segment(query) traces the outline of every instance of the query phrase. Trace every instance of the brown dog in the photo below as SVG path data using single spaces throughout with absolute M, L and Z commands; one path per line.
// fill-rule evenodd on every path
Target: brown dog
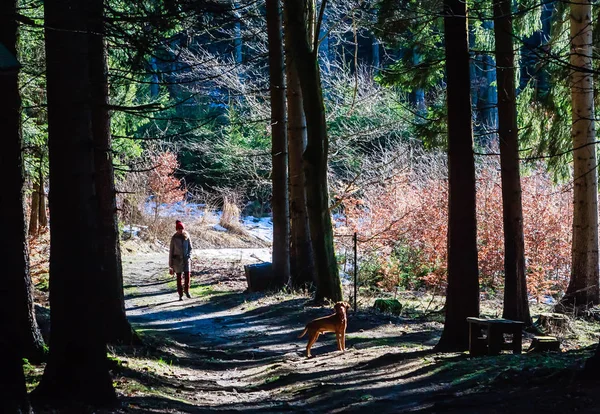
M 350 304 L 346 302 L 337 302 L 334 306 L 335 313 L 329 316 L 315 319 L 308 323 L 299 338 L 303 337 L 307 333 L 309 334 L 309 338 L 306 350 L 307 352 L 307 357 L 311 357 L 310 349 L 317 339 L 320 334 L 327 332 L 335 332 L 337 342 L 338 350 L 345 351 L 345 334 L 347 326 L 347 311 L 350 307 Z

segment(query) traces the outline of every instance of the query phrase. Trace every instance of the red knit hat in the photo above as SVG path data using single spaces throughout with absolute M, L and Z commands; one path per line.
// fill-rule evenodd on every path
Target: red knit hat
M 183 223 L 179 220 L 176 220 L 176 227 L 175 225 L 176 230 L 181 230 L 179 229 L 183 230 L 185 227 Z

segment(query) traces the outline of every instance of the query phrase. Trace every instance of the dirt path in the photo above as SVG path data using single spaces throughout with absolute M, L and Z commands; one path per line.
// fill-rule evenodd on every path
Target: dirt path
M 322 335 L 313 348 L 314 359 L 304 358 L 305 339 L 296 338 L 308 320 L 331 313 L 329 309 L 310 306 L 308 297 L 294 295 L 245 293 L 244 264 L 258 262 L 257 258 L 269 259 L 265 249 L 198 251 L 193 276 L 192 299 L 178 301 L 174 280 L 166 271 L 166 254 L 146 254 L 124 257 L 126 305 L 130 320 L 147 341 L 156 341 L 159 347 L 160 364 L 125 361 L 121 370 L 123 377 L 137 378 L 139 388 L 120 387 L 127 412 L 141 413 L 252 412 L 307 412 L 311 413 L 362 412 L 375 410 L 379 413 L 418 412 L 514 412 L 512 403 L 500 395 L 494 403 L 460 396 L 481 391 L 476 379 L 492 375 L 490 360 L 471 361 L 463 354 L 433 354 L 431 348 L 438 340 L 441 327 L 439 322 L 410 320 L 364 312 L 350 315 L 347 337 L 347 352 L 337 352 L 333 334 Z M 508 365 L 521 363 L 520 357 L 504 354 L 493 362 Z M 530 404 L 536 399 L 528 398 L 523 401 Z

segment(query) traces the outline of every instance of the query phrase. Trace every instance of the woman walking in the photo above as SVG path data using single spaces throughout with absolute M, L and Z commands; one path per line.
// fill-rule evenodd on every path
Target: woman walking
M 190 264 L 192 249 L 192 243 L 189 235 L 185 230 L 185 226 L 180 220 L 176 220 L 176 233 L 171 237 L 169 256 L 169 272 L 171 275 L 176 274 L 177 278 L 177 291 L 179 295 L 180 302 L 185 294 L 188 299 L 191 297 L 189 293 L 191 273 Z

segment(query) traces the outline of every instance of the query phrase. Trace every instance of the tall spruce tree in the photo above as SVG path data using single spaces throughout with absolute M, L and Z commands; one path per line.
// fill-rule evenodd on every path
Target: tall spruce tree
M 289 203 L 291 227 L 291 283 L 294 288 L 298 288 L 316 284 L 316 279 L 310 234 L 306 197 L 305 176 L 302 163 L 302 155 L 306 147 L 307 137 L 307 129 L 303 106 L 302 93 L 291 44 L 291 31 L 287 29 L 288 25 L 288 13 L 286 8 L 284 12 L 285 28 L 285 59 L 286 83 L 289 174 Z
M 317 289 L 315 299 L 320 301 L 326 298 L 337 301 L 342 299 L 341 283 L 334 250 L 333 230 L 329 206 L 328 183 L 327 175 L 328 167 L 327 163 L 329 146 L 319 66 L 317 41 L 310 42 L 311 36 L 308 29 L 309 15 L 307 8 L 311 9 L 315 6 L 310 1 L 284 0 L 284 6 L 288 15 L 288 29 L 290 33 L 290 45 L 300 82 L 307 125 L 307 146 L 303 156 L 310 230 L 317 277 Z
M 505 283 L 503 317 L 509 319 L 522 321 L 529 325 L 531 321 L 528 302 L 525 263 L 522 202 L 521 191 L 517 116 L 514 59 L 512 13 L 510 0 L 494 0 L 493 8 L 494 12 L 494 32 L 495 36 L 498 95 L 498 117 L 503 211 Z
M 31 396 L 38 402 L 57 406 L 77 402 L 99 406 L 115 404 L 116 398 L 108 368 L 105 330 L 100 328 L 105 322 L 105 315 L 108 309 L 107 282 L 101 269 L 102 263 L 98 200 L 95 181 L 92 97 L 90 77 L 90 42 L 92 26 L 91 19 L 92 5 L 90 0 L 49 0 L 44 3 L 47 68 L 48 130 L 50 174 L 50 221 L 51 225 L 50 276 L 51 333 L 49 358 L 40 383 Z
M 17 39 L 16 1 L 8 0 L 0 3 L 0 42 L 10 54 L 10 61 L 3 61 L 0 70 L 0 122 L 3 132 L 2 150 L 0 152 L 0 175 L 3 181 L 3 188 L 0 195 L 0 258 L 3 266 L 0 279 L 0 352 L 2 356 L 2 366 L 0 370 L 0 402 L 3 412 L 12 413 L 30 412 L 21 358 L 32 358 L 39 361 L 43 353 L 43 344 L 34 316 L 31 280 L 29 272 L 28 253 L 24 212 L 22 139 L 21 132 L 21 101 L 19 92 L 17 64 L 15 59 Z
M 460 0 L 444 0 L 443 4 L 447 87 L 448 149 L 449 208 L 448 213 L 448 282 L 446 298 L 444 331 L 436 348 L 441 351 L 456 350 L 464 350 L 468 348 L 468 326 L 466 317 L 479 315 L 479 290 L 477 245 L 475 171 L 474 164 L 472 118 L 470 93 L 469 50 L 466 3 Z
M 266 11 L 269 57 L 270 98 L 271 108 L 271 131 L 272 143 L 271 147 L 272 167 L 272 196 L 271 201 L 273 217 L 273 251 L 272 255 L 273 273 L 278 286 L 286 286 L 290 280 L 290 231 L 289 208 L 288 179 L 288 152 L 286 116 L 286 102 L 285 95 L 282 20 L 279 0 L 266 0 Z
M 598 187 L 597 158 L 595 140 L 595 129 L 594 94 L 592 64 L 593 43 L 592 20 L 592 6 L 591 2 L 578 0 L 570 3 L 570 76 L 572 127 L 571 133 L 573 148 L 573 182 L 574 186 L 573 197 L 573 227 L 572 250 L 571 279 L 561 305 L 566 308 L 580 309 L 599 303 L 598 200 Z
M 106 331 L 108 341 L 116 343 L 132 343 L 138 340 L 127 319 L 125 312 L 123 285 L 123 275 L 117 219 L 116 195 L 111 144 L 110 118 L 108 94 L 108 73 L 105 42 L 104 37 L 105 32 L 104 21 L 104 0 L 90 0 L 89 68 L 92 118 L 92 129 L 94 148 L 95 185 L 99 206 L 99 223 L 101 270 L 106 283 L 108 304 L 105 322 L 103 326 Z

